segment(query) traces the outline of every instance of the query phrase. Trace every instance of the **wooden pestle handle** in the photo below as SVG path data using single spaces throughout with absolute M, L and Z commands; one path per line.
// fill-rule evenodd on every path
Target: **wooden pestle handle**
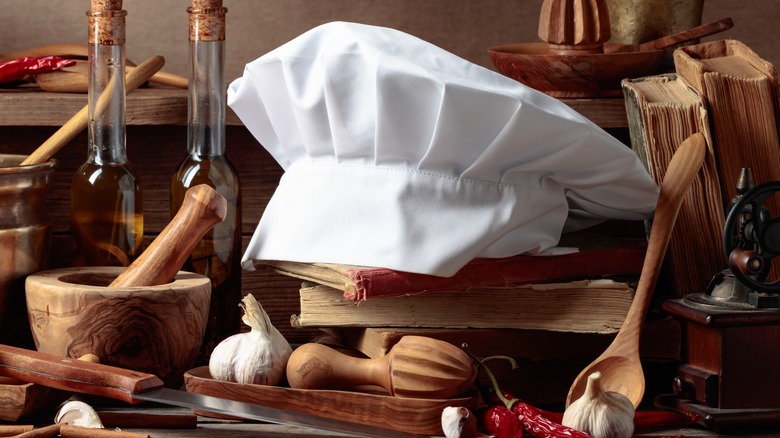
M 69 120 L 22 162 L 21 165 L 32 165 L 44 163 L 50 159 L 55 153 L 87 127 L 89 105 L 86 105 Z M 162 56 L 153 56 L 137 67 L 132 69 L 126 76 L 126 95 L 137 88 L 163 67 L 165 61 Z M 110 86 L 99 97 L 96 106 L 96 112 L 102 112 L 110 99 Z
M 477 374 L 476 366 L 464 351 L 447 342 L 428 337 L 407 335 L 392 347 L 388 354 L 380 358 L 368 359 L 352 357 L 324 345 L 313 343 L 305 344 L 294 350 L 288 361 L 286 373 L 291 388 L 306 389 L 353 389 L 358 386 L 371 385 L 382 387 L 390 394 L 398 397 L 444 399 L 459 396 L 472 387 Z
M 165 284 L 172 281 L 197 243 L 214 225 L 224 220 L 227 212 L 227 200 L 213 188 L 202 183 L 187 190 L 179 210 L 171 221 L 143 253 L 108 286 L 111 287 L 129 287 Z
M 306 343 L 295 349 L 288 360 L 286 374 L 290 387 L 298 389 L 348 389 L 366 385 L 375 385 L 385 389 L 388 393 L 393 394 L 393 389 L 390 377 L 388 355 L 379 358 L 369 359 L 349 356 L 325 345 L 314 343 Z

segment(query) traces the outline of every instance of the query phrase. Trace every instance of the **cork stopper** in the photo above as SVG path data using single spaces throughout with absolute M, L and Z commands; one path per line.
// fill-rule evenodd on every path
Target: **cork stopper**
M 89 20 L 89 33 L 88 40 L 89 44 L 110 45 L 125 45 L 126 41 L 125 24 L 126 11 L 122 10 L 122 0 L 92 0 L 91 5 L 91 10 L 87 13 Z
M 192 0 L 192 9 L 196 10 L 203 9 L 207 9 L 222 8 L 222 0 Z
M 104 11 L 117 11 L 122 10 L 123 3 L 122 0 L 91 0 L 91 11 L 95 12 Z
M 227 9 L 222 6 L 222 0 L 193 0 L 191 7 L 187 9 L 189 14 L 189 37 L 190 41 L 221 41 L 225 40 L 225 16 Z

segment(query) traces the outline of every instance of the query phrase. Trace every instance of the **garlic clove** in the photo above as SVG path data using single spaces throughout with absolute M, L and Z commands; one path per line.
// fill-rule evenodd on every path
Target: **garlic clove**
M 103 429 L 104 427 L 97 412 L 88 404 L 80 401 L 69 401 L 62 405 L 56 414 L 54 422 L 60 424 L 66 424 L 88 428 L 92 428 Z
M 594 438 L 629 438 L 633 435 L 635 409 L 632 402 L 624 395 L 616 392 L 609 392 L 604 390 L 601 385 L 601 375 L 598 371 L 588 377 L 585 392 L 579 399 L 571 403 L 564 413 L 562 421 L 563 425 L 589 434 Z
M 475 417 L 467 407 L 447 407 L 443 409 L 441 419 L 441 426 L 446 438 L 468 438 L 487 437 L 488 435 L 483 434 L 477 430 L 477 422 Z

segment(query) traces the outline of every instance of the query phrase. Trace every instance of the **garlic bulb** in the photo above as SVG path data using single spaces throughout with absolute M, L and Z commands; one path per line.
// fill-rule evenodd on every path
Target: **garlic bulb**
M 212 352 L 209 362 L 209 371 L 213 379 L 248 384 L 277 385 L 283 378 L 287 362 L 292 351 L 291 346 L 279 331 L 272 325 L 268 316 L 251 293 L 245 296 L 240 304 L 244 312 L 242 321 L 252 329 L 248 332 L 232 335 L 221 342 Z
M 62 405 L 62 406 L 55 415 L 55 423 L 60 423 L 89 428 L 95 428 L 102 429 L 104 427 L 96 411 L 89 405 L 80 401 L 70 401 Z
M 441 421 L 442 429 L 446 438 L 465 438 L 488 437 L 482 433 L 477 430 L 476 419 L 467 407 L 447 407 L 442 410 Z
M 629 438 L 633 435 L 635 409 L 632 402 L 622 394 L 615 392 L 607 392 L 602 389 L 600 380 L 601 375 L 598 371 L 589 376 L 583 396 L 571 403 L 563 414 L 562 425 L 573 428 L 589 434 L 594 438 Z

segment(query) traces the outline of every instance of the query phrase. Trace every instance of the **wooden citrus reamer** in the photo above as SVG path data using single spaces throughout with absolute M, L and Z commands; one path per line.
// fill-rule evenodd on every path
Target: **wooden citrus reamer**
M 477 368 L 466 352 L 447 342 L 428 337 L 408 335 L 400 339 L 385 356 L 373 359 L 360 358 L 349 356 L 322 344 L 312 343 L 305 344 L 294 350 L 287 363 L 287 378 L 291 388 L 304 389 L 349 389 L 365 385 L 375 385 L 381 387 L 393 396 L 413 398 L 447 399 L 463 394 L 472 386 L 477 375 Z

